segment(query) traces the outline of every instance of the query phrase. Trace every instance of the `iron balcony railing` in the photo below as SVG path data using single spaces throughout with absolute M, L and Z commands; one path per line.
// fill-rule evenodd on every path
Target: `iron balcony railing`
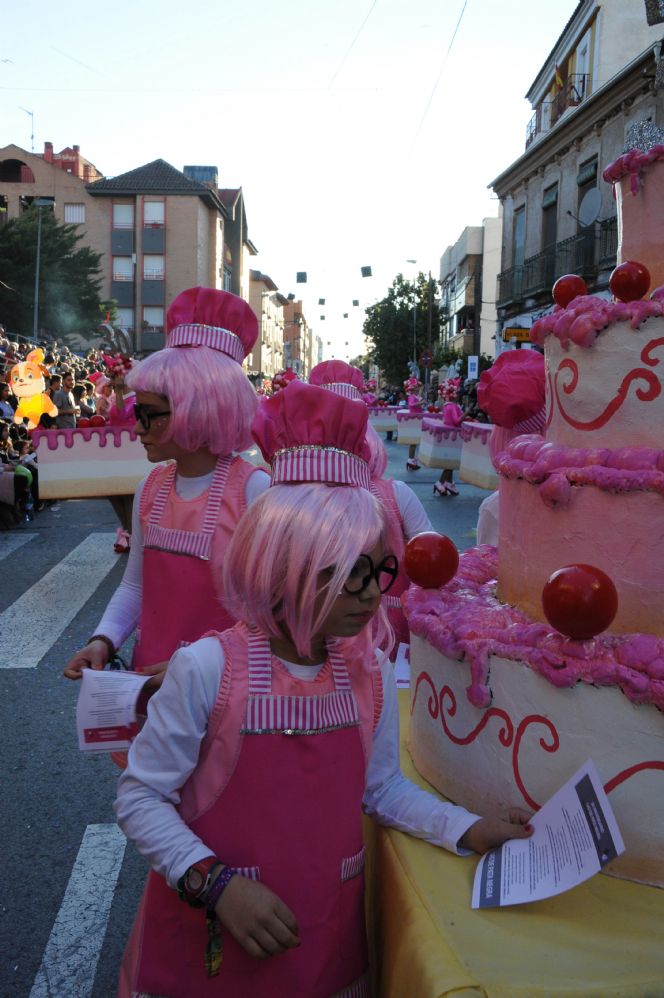
M 526 149 L 533 142 L 538 135 L 547 132 L 560 118 L 568 108 L 579 106 L 590 94 L 590 74 L 574 74 L 565 81 L 562 87 L 551 101 L 543 101 L 536 109 L 527 125 L 526 134 Z
M 520 265 L 508 269 L 498 274 L 498 297 L 497 304 L 501 306 L 521 302 L 527 298 L 544 293 L 548 294 L 555 280 L 562 275 L 573 273 L 591 280 L 596 277 L 599 270 L 607 270 L 615 264 L 617 248 L 617 222 L 615 216 L 597 225 L 589 226 L 577 234 L 555 244 L 528 258 Z

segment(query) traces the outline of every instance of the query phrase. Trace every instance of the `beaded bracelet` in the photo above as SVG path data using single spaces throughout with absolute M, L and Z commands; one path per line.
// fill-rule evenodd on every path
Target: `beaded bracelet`
M 232 867 L 228 866 L 224 866 L 207 891 L 205 903 L 208 910 L 213 912 L 218 901 L 231 879 L 236 875 L 237 871 Z
M 96 634 L 89 638 L 87 643 L 89 644 L 94 641 L 101 641 L 106 645 L 109 655 L 109 661 L 115 657 L 116 650 L 110 638 L 102 634 Z

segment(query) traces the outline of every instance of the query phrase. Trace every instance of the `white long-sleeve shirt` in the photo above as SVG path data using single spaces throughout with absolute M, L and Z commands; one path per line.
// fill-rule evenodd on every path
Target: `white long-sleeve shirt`
M 209 715 L 217 697 L 224 668 L 224 652 L 217 638 L 204 638 L 173 654 L 162 687 L 149 703 L 147 722 L 130 749 L 127 769 L 120 777 L 115 809 L 119 825 L 156 870 L 174 887 L 189 866 L 211 854 L 210 848 L 184 823 L 175 807 L 180 803 L 180 790 L 197 765 L 201 742 L 206 732 Z M 461 855 L 468 854 L 456 844 L 479 817 L 455 805 L 443 802 L 405 778 L 400 770 L 398 709 L 395 680 L 390 662 L 382 665 L 383 705 L 379 722 L 374 733 L 363 804 L 365 812 L 382 824 L 390 826 Z M 322 666 L 303 666 L 284 661 L 286 668 L 297 678 L 313 681 Z

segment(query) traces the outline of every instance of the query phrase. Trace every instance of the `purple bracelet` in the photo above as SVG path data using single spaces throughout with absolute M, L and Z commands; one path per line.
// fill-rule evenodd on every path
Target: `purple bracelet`
M 225 865 L 208 889 L 205 903 L 208 911 L 214 911 L 218 900 L 229 883 L 231 879 L 235 876 L 237 871 L 232 867 Z

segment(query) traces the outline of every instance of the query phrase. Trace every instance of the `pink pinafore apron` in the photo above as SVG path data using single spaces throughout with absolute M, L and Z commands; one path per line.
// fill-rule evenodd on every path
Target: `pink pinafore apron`
M 403 558 L 399 558 L 399 573 L 394 583 L 387 594 L 383 596 L 383 605 L 387 610 L 389 620 L 395 635 L 395 644 L 391 658 L 395 658 L 399 643 L 410 644 L 410 634 L 408 626 L 401 604 L 400 596 L 409 587 L 410 582 L 403 566 Z M 395 498 L 391 480 L 382 479 L 372 479 L 370 487 L 372 493 L 379 501 L 388 520 L 390 536 L 400 540 L 402 545 L 405 541 L 400 511 Z
M 329 642 L 328 661 L 312 683 L 295 679 L 271 653 L 267 637 L 240 624 L 218 637 L 225 651 L 225 666 L 219 694 L 212 712 L 196 769 L 183 789 L 180 813 L 213 854 L 237 868 L 240 873 L 266 883 L 294 913 L 300 931 L 301 946 L 261 961 L 248 955 L 223 928 L 223 958 L 217 976 L 207 976 L 204 957 L 208 939 L 204 912 L 187 907 L 159 875 L 151 872 L 126 954 L 119 994 L 166 996 L 172 998 L 363 998 L 369 994 L 363 899 L 364 853 L 361 810 L 371 738 L 382 704 L 381 674 L 353 668 L 353 682 L 335 641 Z
M 256 469 L 240 458 L 226 457 L 218 461 L 209 489 L 196 499 L 185 500 L 178 497 L 175 488 L 176 464 L 155 469 L 149 477 L 142 494 L 140 512 L 144 531 L 143 596 L 138 635 L 131 666 L 139 672 L 153 664 L 168 660 L 177 648 L 194 641 L 211 628 L 221 631 L 234 625 L 235 621 L 224 608 L 220 600 L 220 571 L 223 555 L 238 522 L 246 507 L 245 494 L 246 480 Z

